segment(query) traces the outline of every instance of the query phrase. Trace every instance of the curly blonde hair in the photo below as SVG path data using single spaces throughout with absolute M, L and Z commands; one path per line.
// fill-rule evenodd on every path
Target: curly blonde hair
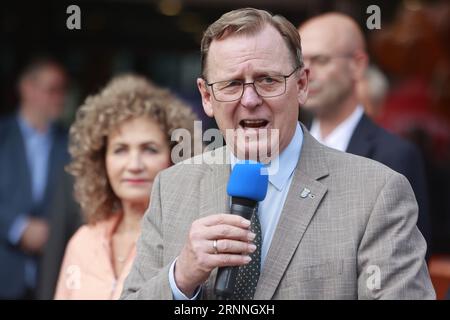
M 178 99 L 166 89 L 159 88 L 143 77 L 135 75 L 122 75 L 114 78 L 96 95 L 88 97 L 77 112 L 75 121 L 70 129 L 69 151 L 72 157 L 72 161 L 67 167 L 67 171 L 75 177 L 75 196 L 81 207 L 88 223 L 93 223 L 106 219 L 122 207 L 120 201 L 113 191 L 108 180 L 105 163 L 106 147 L 109 134 L 126 121 L 135 118 L 146 116 L 158 123 L 161 129 L 166 135 L 168 145 L 172 148 L 176 145 L 177 141 L 171 141 L 172 131 L 178 128 L 184 128 L 190 131 L 193 138 L 194 121 L 197 119 L 191 108 Z

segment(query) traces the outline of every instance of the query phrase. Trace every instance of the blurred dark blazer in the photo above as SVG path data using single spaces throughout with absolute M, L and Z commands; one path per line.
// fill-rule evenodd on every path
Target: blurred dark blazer
M 35 259 L 38 264 L 39 258 L 27 255 L 17 246 L 12 245 L 9 240 L 10 229 L 17 217 L 21 214 L 47 219 L 50 200 L 58 177 L 69 159 L 69 155 L 67 151 L 67 131 L 56 125 L 52 131 L 53 141 L 50 153 L 47 184 L 43 199 L 40 203 L 34 204 L 32 198 L 31 176 L 28 165 L 23 137 L 19 127 L 16 115 L 0 119 L 0 297 L 13 299 L 22 297 L 26 293 L 25 268 L 27 258 Z
M 348 146 L 346 152 L 354 154 L 375 160 L 402 174 L 407 178 L 411 185 L 415 194 L 419 209 L 419 213 L 417 225 L 425 239 L 429 247 L 431 243 L 431 229 L 429 213 L 428 192 L 425 172 L 425 168 L 422 156 L 416 146 L 405 140 L 388 132 L 376 124 L 364 113 L 353 133 Z M 301 119 L 309 129 L 313 120 L 309 113 L 302 111 L 301 115 Z
M 39 283 L 37 293 L 37 298 L 43 300 L 48 300 L 53 299 L 58 278 L 67 243 L 75 232 L 82 224 L 81 210 L 73 195 L 73 189 L 74 179 L 70 174 L 63 172 L 57 184 L 53 199 L 49 209 L 49 218 L 50 232 L 48 241 L 41 259 Z

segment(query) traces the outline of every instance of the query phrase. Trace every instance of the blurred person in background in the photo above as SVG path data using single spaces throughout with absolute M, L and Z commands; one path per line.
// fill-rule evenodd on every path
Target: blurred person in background
M 349 16 L 339 13 L 329 13 L 310 18 L 299 27 L 305 64 L 310 70 L 310 82 L 308 99 L 304 107 L 314 115 L 310 129 L 311 133 L 317 140 L 330 147 L 372 159 L 380 162 L 407 177 L 414 191 L 419 207 L 418 227 L 428 244 L 430 243 L 430 226 L 428 210 L 428 196 L 423 161 L 419 150 L 412 144 L 400 138 L 389 133 L 374 123 L 366 114 L 360 98 L 360 83 L 364 79 L 367 68 L 368 58 L 366 51 L 366 44 L 361 30 L 355 21 Z
M 57 177 L 69 159 L 67 151 L 67 132 L 55 122 L 63 112 L 66 91 L 67 77 L 64 69 L 55 59 L 48 57 L 38 57 L 27 63 L 19 78 L 18 88 L 20 100 L 17 113 L 0 120 L 0 262 L 0 299 L 34 299 L 39 273 L 39 260 L 49 232 L 48 217 L 48 207 Z
M 141 219 L 150 201 L 150 194 L 154 178 L 158 172 L 172 165 L 171 150 L 177 143 L 170 140 L 172 132 L 178 128 L 186 128 L 192 133 L 195 117 L 191 109 L 166 90 L 156 87 L 144 78 L 132 75 L 125 75 L 114 78 L 99 94 L 88 98 L 77 113 L 76 120 L 70 130 L 70 150 L 73 160 L 69 166 L 69 171 L 75 178 L 75 192 L 88 224 L 81 227 L 71 239 L 67 247 L 56 290 L 55 299 L 118 299 L 121 293 L 124 279 L 128 274 L 135 256 L 135 244 L 141 230 L 140 225 Z

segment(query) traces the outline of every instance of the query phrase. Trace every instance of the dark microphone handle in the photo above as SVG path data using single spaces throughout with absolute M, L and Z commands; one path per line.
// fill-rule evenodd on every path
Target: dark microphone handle
M 218 269 L 215 285 L 215 293 L 219 298 L 226 299 L 230 299 L 234 291 L 236 279 L 239 267 L 222 267 Z M 230 209 L 230 213 L 240 216 L 246 219 L 250 220 L 253 214 L 256 214 L 258 206 L 257 205 L 252 207 L 239 204 L 233 203 Z

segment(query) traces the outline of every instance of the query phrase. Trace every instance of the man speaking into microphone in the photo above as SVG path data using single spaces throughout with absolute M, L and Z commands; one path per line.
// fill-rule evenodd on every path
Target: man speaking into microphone
M 199 156 L 204 160 L 223 153 L 225 161 L 186 161 L 161 172 L 153 184 L 150 207 L 143 218 L 141 236 L 138 242 L 136 259 L 125 283 L 122 298 L 129 299 L 434 299 L 435 295 L 424 259 L 426 244 L 416 225 L 418 210 L 414 194 L 406 178 L 377 162 L 331 149 L 318 143 L 297 120 L 300 107 L 306 102 L 308 90 L 308 71 L 303 65 L 300 38 L 296 28 L 284 18 L 261 10 L 246 8 L 226 13 L 206 29 L 201 45 L 202 75 L 197 81 L 205 113 L 215 119 L 227 143 L 227 147 Z M 267 190 L 253 192 L 259 178 L 250 174 L 239 175 L 236 190 L 235 172 L 242 166 L 254 173 L 247 165 L 255 162 L 267 172 Z M 244 211 L 255 211 L 246 218 L 234 208 L 235 204 L 248 206 Z M 273 139 L 262 133 L 276 131 L 278 139 Z M 227 281 L 220 280 L 225 271 Z

